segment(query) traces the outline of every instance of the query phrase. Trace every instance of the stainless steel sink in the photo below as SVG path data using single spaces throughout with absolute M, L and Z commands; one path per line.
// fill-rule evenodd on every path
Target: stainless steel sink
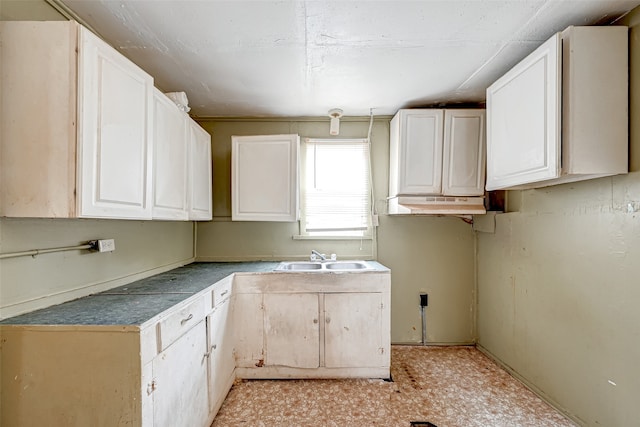
M 290 272 L 322 272 L 355 271 L 371 270 L 375 269 L 365 261 L 294 261 L 290 262 L 282 262 L 276 267 L 275 271 Z
M 277 272 L 282 270 L 289 271 L 313 271 L 322 269 L 322 262 L 306 262 L 302 261 L 300 262 L 281 262 L 276 269 Z
M 325 268 L 332 270 L 355 270 L 370 269 L 369 265 L 363 261 L 344 261 L 342 262 L 330 262 L 325 264 Z

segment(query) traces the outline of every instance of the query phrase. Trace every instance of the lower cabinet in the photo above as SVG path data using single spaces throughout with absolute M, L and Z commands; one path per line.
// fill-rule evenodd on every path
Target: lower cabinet
M 207 318 L 208 356 L 208 375 L 209 409 L 210 413 L 215 414 L 221 406 L 235 378 L 234 373 L 235 369 L 233 335 L 233 325 L 231 321 L 232 310 L 231 299 L 228 298 L 223 302 L 219 304 Z
M 201 321 L 152 360 L 153 384 L 153 426 L 201 426 L 208 418 L 209 410 L 207 376 L 206 337 L 206 329 L 205 322 Z
M 359 278 L 350 286 L 349 279 L 341 278 L 345 283 L 339 283 L 337 287 L 344 286 L 343 291 L 334 291 L 334 287 L 325 287 L 313 281 L 326 279 L 340 281 L 327 275 L 316 275 L 312 280 L 308 275 L 300 285 L 301 292 L 290 290 L 292 281 L 280 291 L 268 276 L 257 279 L 267 281 L 261 284 L 249 283 L 245 288 L 241 282 L 236 282 L 235 310 L 236 338 L 236 375 L 241 378 L 344 378 L 349 377 L 388 378 L 390 362 L 390 330 L 389 289 L 386 285 L 389 275 L 351 275 Z M 306 286 L 323 290 L 314 292 L 304 292 Z M 371 283 L 361 277 L 371 277 Z
M 383 316 L 384 306 L 382 293 L 337 293 L 324 295 L 324 365 L 329 368 L 341 368 L 378 367 L 388 363 L 390 350 L 386 345 L 383 335 Z
M 210 425 L 236 378 L 388 378 L 390 365 L 390 273 L 346 274 L 236 274 L 223 279 L 138 325 L 104 324 L 81 325 L 43 324 L 0 324 L 1 365 L 0 426 L 49 425 L 71 427 L 99 426 L 160 427 L 205 427 Z M 80 312 L 87 316 L 97 302 L 104 303 L 106 295 L 86 298 L 87 306 Z M 143 304 L 158 304 L 153 293 Z M 118 294 L 117 304 L 122 306 L 128 297 Z
M 212 306 L 217 284 L 196 296 L 183 301 L 141 325 L 131 326 L 105 325 L 0 325 L 2 359 L 1 370 L 2 385 L 0 425 L 13 426 L 45 425 L 75 427 L 97 426 L 188 427 L 204 427 L 209 426 L 232 384 L 234 370 L 232 332 L 227 330 L 226 320 L 230 315 L 230 299 Z
M 285 366 L 301 368 L 318 368 L 320 364 L 320 351 L 319 346 L 320 338 L 319 315 L 319 295 L 312 293 L 295 293 L 291 294 L 267 294 L 263 295 L 264 307 L 264 340 L 265 356 L 264 360 L 266 366 Z

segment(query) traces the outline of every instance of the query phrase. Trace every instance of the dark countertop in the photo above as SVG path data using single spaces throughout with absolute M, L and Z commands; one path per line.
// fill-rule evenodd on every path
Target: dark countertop
M 215 263 L 194 263 L 99 293 L 3 320 L 0 324 L 11 325 L 140 325 L 173 306 L 234 273 L 243 272 L 272 272 L 279 262 L 239 262 Z

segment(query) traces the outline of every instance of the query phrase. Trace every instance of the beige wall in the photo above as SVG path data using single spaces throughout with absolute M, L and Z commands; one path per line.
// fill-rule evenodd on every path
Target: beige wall
M 638 103 L 640 99 L 640 47 L 637 38 L 640 33 L 640 10 L 635 10 L 625 22 L 634 26 L 630 32 L 631 54 L 631 174 L 528 191 L 509 193 L 510 207 L 519 211 L 496 215 L 495 233 L 477 233 L 478 257 L 478 324 L 479 344 L 552 401 L 569 413 L 584 426 L 637 426 L 640 419 L 640 308 L 640 128 Z
M 419 303 L 419 294 L 426 291 L 430 296 L 430 305 L 427 310 L 427 341 L 431 343 L 473 343 L 474 295 L 474 239 L 471 226 L 456 218 L 416 217 L 390 217 L 385 215 L 388 186 L 389 117 L 375 119 L 372 134 L 373 176 L 380 221 L 376 240 L 353 240 L 347 241 L 325 240 L 295 240 L 291 237 L 298 233 L 298 223 L 230 222 L 230 164 L 232 135 L 286 134 L 295 133 L 303 137 L 328 137 L 328 118 L 274 120 L 253 120 L 213 119 L 199 122 L 212 134 L 214 165 L 214 222 L 198 223 L 197 244 L 197 258 L 206 261 L 259 259 L 278 260 L 307 258 L 313 248 L 325 253 L 337 253 L 339 258 L 376 259 L 392 269 L 392 342 L 417 343 L 421 341 L 421 323 Z M 341 121 L 340 137 L 366 137 L 369 123 L 367 118 L 348 118 Z
M 0 20 L 6 21 L 13 20 L 66 20 L 66 18 L 43 0 L 0 0 Z
M 69 251 L 0 260 L 0 318 L 8 317 L 121 285 L 192 261 L 193 257 L 193 222 L 180 222 L 62 219 L 12 219 L 2 218 L 0 222 L 0 252 L 4 253 L 65 246 L 75 246 L 97 238 L 115 238 L 116 251 L 111 253 L 91 253 L 87 251 Z

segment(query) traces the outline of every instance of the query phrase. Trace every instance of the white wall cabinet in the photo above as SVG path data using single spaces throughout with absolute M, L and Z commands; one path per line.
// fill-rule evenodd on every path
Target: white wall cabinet
M 187 122 L 189 151 L 189 160 L 188 164 L 189 176 L 189 195 L 188 199 L 189 207 L 189 220 L 212 220 L 212 170 L 211 147 L 211 136 L 194 121 L 188 118 Z
M 153 219 L 172 220 L 187 220 L 189 216 L 187 201 L 188 181 L 188 136 L 186 127 L 188 118 L 169 98 L 157 89 L 154 89 L 154 110 L 153 121 L 154 125 L 153 176 Z
M 299 204 L 298 200 L 299 184 L 299 135 L 266 135 L 262 136 L 232 136 L 232 221 L 297 221 L 299 217 Z
M 391 121 L 390 144 L 390 169 L 389 196 L 435 195 L 456 196 L 480 196 L 484 194 L 485 159 L 484 152 L 485 131 L 484 126 L 485 111 L 481 109 L 444 110 L 440 109 L 405 109 L 399 111 Z
M 533 188 L 623 173 L 628 171 L 628 28 L 620 26 L 602 27 L 571 27 L 553 36 L 487 89 L 487 190 Z
M 54 22 L 2 22 L 2 104 L 12 106 L 2 110 L 2 150 L 0 170 L 2 181 L 0 215 L 20 217 L 81 217 L 151 219 L 151 123 L 153 78 L 86 29 L 71 21 Z M 40 126 L 33 126 L 32 118 L 37 116 Z
M 88 30 L 79 26 L 78 79 L 79 90 L 78 119 L 78 204 L 80 217 L 107 217 L 142 219 L 150 219 L 152 214 L 151 196 L 152 134 L 151 130 L 153 109 L 152 102 L 153 78 L 146 73 Z

